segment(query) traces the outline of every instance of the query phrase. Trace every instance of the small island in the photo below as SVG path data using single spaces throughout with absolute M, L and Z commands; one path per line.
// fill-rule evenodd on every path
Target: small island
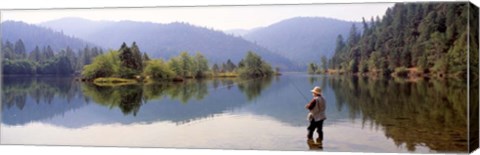
M 167 60 L 159 59 L 151 59 L 147 54 L 141 52 L 134 41 L 130 48 L 124 42 L 118 50 L 112 50 L 103 54 L 96 56 L 92 63 L 83 67 L 81 74 L 81 81 L 88 82 L 92 82 L 96 85 L 101 86 L 111 86 L 126 85 L 142 83 L 173 82 L 181 82 L 188 79 L 223 78 L 255 78 L 272 76 L 277 75 L 281 75 L 278 68 L 272 69 L 271 65 L 263 60 L 260 56 L 250 50 L 245 57 L 236 64 L 229 60 L 221 65 L 215 64 L 210 67 L 207 59 L 198 51 L 193 57 L 187 52 L 181 52 L 179 56 L 174 57 Z

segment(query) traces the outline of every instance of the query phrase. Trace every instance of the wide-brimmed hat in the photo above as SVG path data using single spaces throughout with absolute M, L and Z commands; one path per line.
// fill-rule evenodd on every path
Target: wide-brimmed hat
M 311 90 L 311 92 L 317 94 L 321 94 L 322 90 L 320 87 L 317 86 L 312 89 L 314 90 Z

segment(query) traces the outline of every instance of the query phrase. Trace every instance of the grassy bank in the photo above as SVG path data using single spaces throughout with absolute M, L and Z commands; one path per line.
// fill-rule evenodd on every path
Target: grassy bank
M 134 79 L 127 79 L 121 78 L 109 77 L 105 78 L 101 77 L 103 78 L 97 78 L 93 80 L 93 82 L 95 85 L 102 86 L 117 86 L 126 85 L 137 84 L 140 82 Z
M 238 73 L 234 72 L 227 72 L 223 73 L 219 73 L 213 74 L 210 76 L 214 78 L 220 77 L 218 78 L 231 78 L 238 77 L 239 75 Z
M 124 85 L 141 84 L 146 84 L 170 82 L 184 82 L 185 80 L 204 79 L 211 79 L 234 78 L 240 78 L 240 74 L 236 72 L 229 72 L 213 73 L 209 72 L 211 73 L 207 73 L 202 76 L 190 76 L 190 75 L 182 77 L 180 76 L 171 77 L 162 79 L 163 78 L 154 78 L 150 76 L 147 76 L 137 75 L 136 78 L 130 79 L 125 78 L 109 77 L 104 77 L 96 78 L 92 80 L 89 80 L 85 78 L 78 78 L 75 80 L 85 82 L 91 82 L 96 85 L 99 86 L 120 86 Z M 276 72 L 272 75 L 276 76 L 280 76 L 281 74 L 282 73 Z

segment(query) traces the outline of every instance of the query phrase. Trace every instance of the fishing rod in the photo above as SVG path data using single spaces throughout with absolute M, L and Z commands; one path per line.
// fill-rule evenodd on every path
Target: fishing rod
M 298 88 L 294 83 L 293 80 L 290 84 L 293 85 L 298 92 L 298 93 L 302 95 L 302 96 L 305 100 L 305 101 L 309 102 L 306 96 L 302 93 L 301 92 Z M 293 83 L 294 84 L 292 84 L 292 83 Z

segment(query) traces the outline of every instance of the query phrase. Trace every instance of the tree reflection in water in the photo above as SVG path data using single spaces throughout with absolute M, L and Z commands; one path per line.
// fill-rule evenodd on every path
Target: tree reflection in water
M 8 109 L 14 106 L 22 110 L 26 104 L 28 95 L 30 96 L 36 104 L 52 104 L 55 97 L 60 97 L 66 99 L 68 104 L 79 92 L 79 86 L 74 84 L 74 82 L 71 78 L 51 77 L 38 77 L 34 78 L 28 77 L 3 77 L 2 96 L 2 108 L 6 108 Z
M 238 83 L 238 87 L 242 93 L 243 92 L 246 96 L 248 101 L 251 101 L 260 96 L 262 91 L 263 90 L 271 85 L 272 81 L 272 78 L 270 77 L 265 77 L 261 78 L 249 79 L 246 81 L 242 81 Z
M 335 98 L 337 103 L 331 106 L 332 109 L 341 112 L 339 118 L 343 119 L 348 116 L 351 120 L 362 120 L 364 127 L 382 131 L 387 138 L 391 138 L 397 146 L 414 151 L 416 146 L 425 146 L 433 150 L 442 152 L 457 151 L 466 151 L 468 146 L 468 132 L 473 140 L 478 133 L 478 128 L 473 128 L 479 121 L 471 120 L 470 131 L 467 130 L 467 87 L 465 81 L 445 80 L 426 80 L 408 81 L 397 79 L 377 79 L 342 76 L 322 76 L 318 77 L 299 78 L 294 81 L 285 80 L 281 82 L 268 78 L 245 80 L 232 78 L 204 80 L 192 80 L 179 83 L 163 83 L 109 87 L 101 87 L 89 84 L 77 83 L 70 78 L 17 78 L 4 77 L 2 89 L 2 122 L 11 125 L 25 124 L 36 121 L 41 121 L 56 115 L 61 115 L 70 110 L 81 108 L 85 101 L 92 101 L 97 104 L 114 109 L 118 108 L 125 115 L 142 116 L 138 114 L 144 104 L 150 104 L 159 102 L 147 102 L 153 100 L 174 100 L 186 105 L 200 100 L 209 105 L 189 104 L 193 106 L 184 107 L 186 111 L 175 111 L 180 106 L 163 106 L 162 116 L 169 120 L 182 121 L 223 112 L 232 105 L 222 105 L 230 101 L 236 106 L 240 107 L 248 101 L 255 100 L 263 95 L 268 96 L 266 92 L 280 91 L 287 94 L 295 91 L 282 88 L 291 86 L 287 82 L 295 82 L 299 84 L 306 79 L 311 85 L 318 85 L 328 90 L 329 98 Z M 271 108 L 268 97 L 262 103 L 252 107 L 254 112 L 268 115 L 281 120 L 297 122 L 304 119 L 303 106 L 296 112 L 288 100 L 274 104 L 276 108 Z M 469 116 L 478 116 L 478 91 L 478 81 L 470 87 L 470 107 Z M 233 101 L 222 96 L 230 94 L 226 90 L 240 91 Z M 152 110 L 148 114 L 154 115 L 150 119 L 155 121 L 159 110 Z M 273 89 L 265 90 L 271 86 L 274 81 Z M 281 116 L 274 115 L 280 111 L 282 112 Z M 306 83 L 305 90 L 311 89 Z M 299 119 L 289 119 L 298 117 Z M 210 98 L 213 95 L 217 97 Z M 334 120 L 332 116 L 330 121 Z M 479 141 L 470 141 L 474 143 Z
M 77 83 L 71 78 L 66 78 L 46 77 L 42 78 L 20 77 L 3 77 L 4 84 L 2 90 L 2 105 L 3 109 L 9 109 L 14 106 L 21 110 L 27 103 L 27 97 L 31 97 L 37 104 L 52 104 L 55 97 L 66 99 L 68 104 L 75 96 L 84 96 L 84 100 L 88 103 L 91 99 L 95 103 L 112 108 L 118 107 L 126 115 L 131 114 L 136 115 L 143 104 L 150 100 L 159 99 L 166 97 L 172 100 L 177 100 L 184 104 L 188 104 L 193 99 L 198 101 L 202 100 L 208 95 L 209 91 L 221 91 L 220 89 L 230 89 L 236 86 L 246 95 L 249 100 L 259 97 L 263 89 L 269 86 L 271 82 L 271 78 L 263 78 L 251 80 L 249 79 L 229 79 L 197 80 L 190 80 L 178 83 L 160 83 L 140 85 L 128 85 L 108 87 L 104 86 L 99 86 L 89 83 Z M 209 90 L 209 82 L 212 82 L 213 89 Z
M 206 83 L 199 81 L 197 82 L 188 82 L 172 84 L 173 83 L 163 83 L 144 85 L 131 85 L 121 86 L 105 87 L 88 84 L 83 84 L 83 92 L 86 97 L 91 98 L 95 102 L 102 105 L 107 106 L 111 108 L 116 107 L 120 108 L 125 115 L 132 114 L 136 116 L 141 106 L 149 100 L 160 99 L 164 97 L 168 97 L 174 100 L 178 100 L 185 104 L 189 102 L 193 98 L 200 100 L 208 93 Z
M 124 115 L 133 114 L 135 117 L 143 103 L 147 103 L 147 101 L 155 99 L 160 99 L 167 97 L 172 100 L 177 100 L 184 104 L 188 104 L 193 99 L 199 101 L 204 99 L 208 95 L 209 91 L 207 82 L 213 82 L 213 90 L 222 89 L 218 86 L 221 84 L 223 88 L 230 89 L 236 85 L 246 96 L 248 100 L 252 100 L 260 96 L 262 90 L 269 86 L 272 78 L 258 78 L 260 79 L 248 80 L 216 79 L 214 80 L 190 80 L 178 83 L 160 83 L 141 85 L 114 86 L 112 87 L 98 86 L 91 84 L 83 84 L 82 89 L 85 96 L 97 103 L 111 108 L 116 107 L 120 108 Z
M 409 151 L 415 151 L 415 146 L 420 146 L 424 145 L 436 151 L 467 151 L 467 97 L 466 99 L 467 88 L 464 81 L 444 80 L 429 80 L 407 81 L 399 79 L 381 79 L 361 78 L 355 77 L 330 77 L 330 83 L 335 93 L 337 102 L 337 106 L 348 104 L 350 115 L 353 119 L 360 115 L 364 125 L 371 124 L 371 128 L 381 128 L 385 133 L 388 138 L 392 138 L 397 146 L 404 144 Z

